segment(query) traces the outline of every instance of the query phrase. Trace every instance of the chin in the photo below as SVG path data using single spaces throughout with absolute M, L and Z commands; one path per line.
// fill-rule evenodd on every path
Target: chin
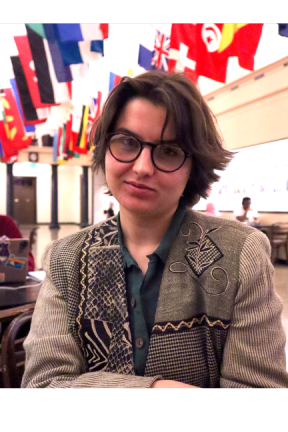
M 142 215 L 146 214 L 150 214 L 155 212 L 157 208 L 156 206 L 147 205 L 147 203 L 132 203 L 127 202 L 123 201 L 125 202 L 119 203 L 119 204 L 128 211 L 132 213 L 138 214 L 142 214 Z

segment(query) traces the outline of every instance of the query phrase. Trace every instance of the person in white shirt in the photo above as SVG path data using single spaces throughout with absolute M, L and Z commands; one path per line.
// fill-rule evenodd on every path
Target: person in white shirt
M 259 216 L 257 211 L 252 209 L 251 206 L 251 199 L 248 197 L 244 197 L 242 201 L 242 207 L 239 211 L 235 211 L 234 213 L 234 217 L 239 221 L 251 226 L 255 226 L 255 225 L 259 224 Z

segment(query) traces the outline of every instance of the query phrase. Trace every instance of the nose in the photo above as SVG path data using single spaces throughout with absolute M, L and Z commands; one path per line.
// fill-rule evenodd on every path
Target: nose
M 154 166 L 152 162 L 151 155 L 151 149 L 147 146 L 145 146 L 139 156 L 135 161 L 133 165 L 133 171 L 139 175 L 139 176 L 143 176 L 147 175 L 151 176 L 154 172 L 155 167 Z

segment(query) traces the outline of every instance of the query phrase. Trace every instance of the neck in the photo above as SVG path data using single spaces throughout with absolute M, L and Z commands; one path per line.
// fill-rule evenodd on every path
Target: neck
M 132 246 L 147 248 L 151 247 L 153 251 L 158 247 L 171 221 L 177 208 L 173 209 L 171 212 L 155 216 L 151 215 L 135 214 L 128 211 L 120 206 L 120 219 L 125 243 L 128 248 Z

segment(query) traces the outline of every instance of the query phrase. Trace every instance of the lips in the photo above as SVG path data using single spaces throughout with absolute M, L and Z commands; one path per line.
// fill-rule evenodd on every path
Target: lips
M 154 191 L 154 189 L 142 183 L 140 183 L 132 181 L 126 181 L 125 183 L 139 189 L 150 190 L 150 191 Z

